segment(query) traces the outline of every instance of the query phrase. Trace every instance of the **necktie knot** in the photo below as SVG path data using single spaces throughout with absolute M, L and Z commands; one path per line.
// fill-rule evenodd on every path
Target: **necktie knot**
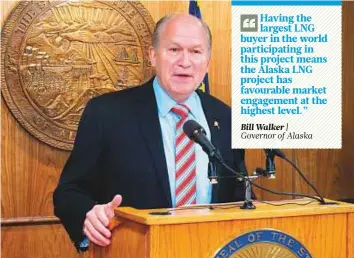
M 171 111 L 175 114 L 179 115 L 182 120 L 183 120 L 188 117 L 189 109 L 185 104 L 178 104 L 172 108 Z

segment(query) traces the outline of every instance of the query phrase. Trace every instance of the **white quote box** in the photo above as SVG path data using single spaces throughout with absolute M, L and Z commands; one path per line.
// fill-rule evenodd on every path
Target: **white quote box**
M 341 41 L 342 27 L 341 23 L 342 17 L 341 2 L 333 1 L 326 5 L 311 5 L 312 1 L 308 1 L 306 5 L 288 3 L 287 5 L 268 5 L 266 1 L 255 5 L 235 5 L 233 1 L 232 12 L 232 148 L 341 148 L 342 142 L 342 117 L 341 113 L 342 103 L 341 93 L 342 73 L 342 52 Z

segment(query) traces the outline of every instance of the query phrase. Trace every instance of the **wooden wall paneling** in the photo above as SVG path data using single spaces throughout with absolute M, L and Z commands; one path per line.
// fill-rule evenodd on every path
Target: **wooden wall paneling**
M 1 257 L 6 258 L 39 258 L 41 257 L 46 258 L 50 257 L 55 258 L 76 258 L 74 257 L 91 258 L 87 252 L 84 256 L 80 256 L 72 246 L 70 240 L 61 224 L 48 224 L 44 225 L 26 225 L 6 227 L 8 226 L 2 227 L 1 253 Z
M 354 89 L 353 85 L 354 79 L 354 19 L 353 15 L 354 13 L 354 2 L 344 1 L 342 10 L 343 14 L 342 54 L 343 58 L 342 63 L 342 97 L 342 110 L 343 114 L 342 127 L 343 125 L 342 134 L 342 145 L 341 158 L 338 162 L 339 170 L 341 171 L 338 179 L 338 183 L 340 186 L 340 198 L 349 198 L 354 199 L 354 189 L 353 185 L 354 179 L 354 153 L 353 149 L 354 143 L 354 138 L 353 134 L 354 126 Z
M 247 168 L 248 174 L 251 175 L 252 175 L 256 168 L 259 167 L 261 168 L 264 167 L 264 154 L 263 150 L 246 150 L 245 157 L 245 161 Z M 257 197 L 257 199 L 264 199 L 263 196 L 263 191 L 255 187 L 252 188 Z M 262 186 L 262 181 L 258 180 L 254 182 Z
M 276 168 L 275 179 L 269 179 L 263 178 L 261 182 L 263 186 L 269 189 L 274 190 L 278 192 L 286 192 L 284 193 L 294 192 L 294 187 L 293 183 L 294 177 L 294 171 L 292 167 L 285 161 L 277 157 L 276 156 L 275 161 Z M 264 200 L 278 200 L 291 199 L 294 197 L 283 195 L 277 195 L 263 191 L 262 196 Z M 293 159 L 294 154 L 294 150 L 281 150 L 290 160 Z M 265 155 L 263 152 L 263 165 L 263 169 L 265 166 Z
M 335 199 L 354 198 L 354 189 L 352 185 L 354 181 L 354 156 L 353 152 L 354 140 L 353 134 L 354 122 L 354 106 L 353 102 L 354 96 L 354 89 L 353 85 L 354 77 L 354 50 L 353 46 L 354 40 L 354 19 L 352 14 L 354 13 L 354 3 L 350 2 L 344 1 L 342 11 L 342 102 L 342 149 L 338 150 L 328 149 L 296 150 L 296 160 L 298 165 L 309 179 L 317 188 L 322 195 L 328 198 Z M 296 191 L 304 192 L 310 194 L 314 193 L 306 183 L 297 175 L 295 178 Z
M 3 101 L 2 104 L 2 133 L 1 155 L 2 165 L 1 169 L 2 187 L 2 218 L 33 216 L 47 216 L 53 214 L 52 195 L 54 189 L 58 181 L 59 174 L 66 160 L 69 153 L 64 151 L 59 150 L 42 143 L 35 139 L 17 123 Z
M 209 72 L 210 88 L 211 94 L 222 100 L 229 105 L 231 105 L 231 34 L 231 3 L 227 1 L 222 1 L 216 5 L 211 1 L 201 1 L 201 5 L 203 20 L 209 25 L 212 32 L 213 40 L 213 47 Z
M 163 3 L 164 2 L 154 1 L 141 1 L 143 5 L 147 8 L 149 12 L 152 16 L 155 22 L 156 22 L 165 15 L 171 13 L 184 13 L 188 12 L 189 1 L 170 1 Z
M 317 189 L 321 195 L 325 197 L 330 198 L 336 199 L 340 197 L 340 187 L 337 180 L 340 175 L 338 169 L 336 168 L 336 164 L 339 158 L 339 150 L 318 149 L 318 150 L 311 149 L 309 150 L 298 150 L 296 153 L 296 161 L 297 165 L 308 179 Z M 311 195 L 315 195 L 315 193 L 305 181 L 295 172 L 295 190 L 298 192 L 306 193 Z
M 275 159 L 276 169 L 275 179 L 261 178 L 254 182 L 257 184 L 268 189 L 280 192 L 294 192 L 293 177 L 294 172 L 291 166 L 287 164 L 284 160 L 276 157 Z M 266 156 L 264 150 L 246 150 L 246 161 L 248 172 L 250 175 L 254 172 L 257 167 L 261 168 L 265 168 L 265 164 Z M 291 199 L 293 198 L 288 196 L 282 195 L 278 195 L 270 193 L 266 191 L 261 190 L 256 187 L 252 187 L 258 199 L 263 200 L 276 200 Z M 293 159 L 294 150 L 281 150 L 289 159 Z

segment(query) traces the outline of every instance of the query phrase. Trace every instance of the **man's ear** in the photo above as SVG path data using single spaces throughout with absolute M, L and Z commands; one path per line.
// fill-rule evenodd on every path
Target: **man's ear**
M 149 48 L 149 53 L 150 61 L 153 67 L 156 67 L 156 53 L 154 48 L 152 47 Z
M 207 66 L 207 72 L 209 72 L 210 63 L 211 59 L 211 56 L 208 57 Z

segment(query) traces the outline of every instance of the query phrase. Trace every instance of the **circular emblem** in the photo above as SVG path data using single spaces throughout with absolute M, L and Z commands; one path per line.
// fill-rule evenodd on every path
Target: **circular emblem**
M 141 84 L 153 76 L 153 69 L 149 61 L 148 52 L 151 42 L 151 37 L 154 26 L 154 20 L 140 2 L 117 1 L 22 1 L 14 8 L 2 29 L 1 48 L 2 57 L 1 64 L 2 94 L 11 112 L 21 125 L 36 138 L 52 146 L 67 150 L 71 150 L 81 114 L 88 100 L 93 97 L 104 93 L 123 89 Z
M 291 258 L 302 257 L 313 258 L 309 252 L 298 240 L 283 232 L 275 230 L 258 230 L 256 231 L 248 232 L 228 242 L 225 246 L 218 250 L 214 257 L 215 258 L 233 257 L 246 258 Z

